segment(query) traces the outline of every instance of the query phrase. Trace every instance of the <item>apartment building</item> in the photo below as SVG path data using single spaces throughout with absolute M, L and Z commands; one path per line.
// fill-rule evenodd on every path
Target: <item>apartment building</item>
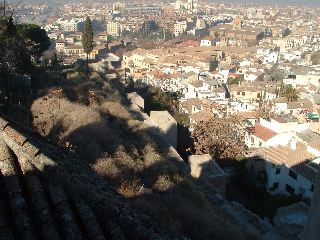
M 307 43 L 308 37 L 306 36 L 292 36 L 294 37 L 290 37 L 275 39 L 273 40 L 273 44 L 280 48 L 280 51 L 283 52 L 290 51 L 291 49 L 300 47 Z
M 84 20 L 82 19 L 78 19 L 64 20 L 60 19 L 55 23 L 58 24 L 60 26 L 60 30 L 64 31 L 65 32 L 75 32 L 80 31 L 82 26 L 84 22 Z
M 112 36 L 120 36 L 121 32 L 121 24 L 119 22 L 111 21 L 107 23 L 107 34 L 111 35 Z
M 188 25 L 187 21 L 179 21 L 175 23 L 174 26 L 174 35 L 177 36 L 182 35 L 180 34 L 186 33 L 186 32 L 188 29 Z

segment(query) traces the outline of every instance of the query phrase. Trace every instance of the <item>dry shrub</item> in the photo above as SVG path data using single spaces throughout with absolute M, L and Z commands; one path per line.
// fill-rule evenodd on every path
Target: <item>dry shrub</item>
M 103 80 L 99 73 L 95 72 L 92 72 L 90 76 L 90 80 L 100 81 L 104 81 Z
M 105 157 L 97 160 L 95 164 L 93 166 L 93 170 L 99 174 L 100 175 L 105 177 L 109 179 L 114 179 L 120 175 L 121 173 L 121 171 L 118 166 L 114 163 L 114 159 L 109 157 Z
M 100 109 L 101 111 L 106 113 L 113 117 L 124 120 L 128 120 L 132 117 L 131 116 L 128 110 L 122 105 L 118 102 L 110 102 L 108 101 L 101 104 Z
M 64 90 L 66 97 L 72 101 L 81 103 L 85 105 L 92 105 L 92 101 L 98 105 L 106 101 L 110 101 L 119 102 L 123 100 L 122 97 L 117 89 L 111 86 L 109 82 L 102 76 L 96 72 L 93 72 L 88 76 L 82 73 L 76 72 L 68 72 L 66 80 L 62 81 L 62 87 Z M 90 93 L 94 93 L 93 95 Z
M 141 125 L 141 121 L 131 119 L 130 118 L 127 122 L 129 128 L 133 130 L 134 131 L 136 131 L 140 129 Z
M 161 175 L 163 176 L 159 176 L 157 180 L 153 186 L 153 189 L 157 191 L 164 192 L 168 191 L 173 188 L 175 184 L 171 181 L 170 177 L 166 175 Z
M 36 128 L 42 133 L 46 136 L 53 131 L 57 133 L 61 133 L 63 138 L 68 135 L 75 130 L 85 126 L 91 124 L 97 123 L 102 121 L 102 119 L 99 112 L 91 108 L 86 107 L 82 105 L 70 102 L 66 99 L 60 99 L 50 95 L 38 99 L 33 102 L 31 109 L 34 119 L 33 123 Z M 58 123 L 61 128 L 54 129 L 55 126 L 56 128 Z
M 110 180 L 114 183 L 114 186 L 118 186 L 122 182 L 127 183 L 131 183 L 133 178 L 136 182 L 138 179 L 137 175 L 143 168 L 143 161 L 138 157 L 132 157 L 131 154 L 133 154 L 128 152 L 123 145 L 119 145 L 112 156 L 106 156 L 99 159 L 96 162 L 92 167 L 99 175 L 104 177 Z M 135 150 L 130 149 L 133 151 Z
M 162 157 L 161 156 L 158 152 L 156 152 L 153 146 L 150 143 L 146 145 L 143 150 L 144 162 L 145 167 L 150 167 L 156 163 L 161 161 Z
M 74 102 L 80 102 L 81 104 L 88 105 L 90 104 L 90 99 L 91 95 L 90 92 L 95 91 L 95 90 L 97 87 L 95 82 L 91 82 L 87 81 L 87 82 L 80 83 L 74 86 L 75 85 L 66 86 L 64 89 L 65 94 L 67 98 Z M 99 95 L 95 95 L 96 99 L 99 100 Z
M 84 159 L 90 160 L 94 160 L 99 157 L 105 152 L 114 151 L 115 147 L 119 142 L 123 141 L 121 136 L 115 132 L 118 130 L 114 126 L 111 130 L 108 125 L 108 120 L 103 118 L 96 109 L 73 103 L 65 99 L 59 99 L 47 96 L 34 101 L 31 109 L 34 117 L 33 123 L 36 129 L 45 136 L 48 136 L 63 145 L 66 143 L 70 143 Z
M 154 139 L 150 137 L 150 135 L 147 128 L 149 127 L 140 121 L 136 120 L 129 120 L 128 122 L 127 120 L 127 125 L 131 132 L 134 133 L 134 136 L 137 141 L 137 145 L 141 146 L 140 147 L 140 148 L 144 148 L 145 145 L 151 144 L 155 145 Z
M 79 79 L 82 78 L 80 73 L 75 71 L 69 71 L 68 73 L 67 71 L 66 78 L 68 81 Z
M 137 172 L 139 170 L 143 167 L 143 162 L 141 159 L 137 158 L 132 158 L 123 145 L 119 145 L 121 146 L 118 146 L 113 156 L 112 156 L 115 160 L 116 158 L 116 164 L 123 167 L 121 168 L 123 169 L 129 169 Z
M 104 82 L 103 85 L 102 89 L 101 87 L 101 92 L 103 92 L 104 96 L 104 101 L 119 102 L 120 102 L 124 99 L 123 98 L 119 92 L 118 90 L 117 90 L 113 87 L 107 82 Z
M 132 180 L 122 179 L 117 190 L 119 194 L 120 194 L 127 198 L 133 198 L 139 196 L 140 192 L 142 188 L 142 184 L 140 182 L 137 178 L 133 178 Z

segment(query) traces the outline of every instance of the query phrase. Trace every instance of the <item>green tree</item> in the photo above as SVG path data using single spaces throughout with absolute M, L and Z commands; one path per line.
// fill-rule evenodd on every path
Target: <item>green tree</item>
M 56 53 L 55 52 L 51 60 L 51 64 L 52 68 L 57 69 L 60 67 L 60 62 Z
M 17 32 L 20 37 L 23 38 L 30 53 L 36 60 L 40 58 L 43 53 L 50 48 L 51 44 L 50 40 L 45 30 L 40 28 L 40 26 L 33 24 L 21 24 L 17 25 Z
M 282 33 L 282 37 L 284 38 L 290 35 L 291 34 L 291 30 L 288 28 L 284 29 L 284 31 Z
M 16 27 L 13 21 L 13 17 L 11 16 L 10 15 L 7 26 L 6 33 L 8 36 L 12 36 L 16 35 L 17 31 Z
M 286 97 L 289 102 L 291 102 L 295 101 L 299 99 L 299 95 L 297 90 L 291 85 L 288 85 L 284 87 L 279 91 L 281 91 L 281 95 L 282 97 Z
M 167 110 L 171 113 L 173 114 L 177 112 L 178 106 L 178 102 L 179 94 L 175 92 L 164 92 L 161 88 L 152 86 L 148 86 L 140 81 L 136 81 L 135 84 L 135 89 L 134 90 L 141 96 L 145 99 L 145 112 L 149 113 L 151 111 L 160 111 Z
M 256 38 L 257 41 L 259 41 L 263 39 L 264 37 L 265 39 L 265 34 L 266 33 L 262 32 L 258 34 Z
M 82 35 L 82 43 L 84 51 L 85 52 L 87 56 L 86 65 L 86 71 L 88 71 L 88 62 L 89 54 L 92 52 L 93 48 L 93 37 L 94 33 L 93 32 L 92 23 L 90 17 L 87 17 L 85 23 L 84 29 Z
M 211 71 L 215 71 L 218 67 L 219 62 L 217 60 L 211 59 L 209 63 L 209 70 Z
M 116 39 L 115 37 L 109 34 L 107 36 L 107 43 L 110 43 Z
M 231 85 L 237 85 L 241 84 L 244 80 L 244 75 L 240 75 L 234 78 L 228 78 L 228 84 Z
M 24 73 L 28 67 L 30 63 L 30 57 L 26 48 L 24 39 L 16 34 L 16 27 L 13 21 L 12 16 L 8 17 L 9 16 L 0 16 L 0 71 L 1 87 L 8 87 L 9 82 L 3 80 L 9 78 L 3 76 L 9 76 L 13 73 Z

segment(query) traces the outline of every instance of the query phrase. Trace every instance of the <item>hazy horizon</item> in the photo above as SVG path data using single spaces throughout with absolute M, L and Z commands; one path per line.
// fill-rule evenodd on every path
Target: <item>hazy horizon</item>
M 287 6 L 296 5 L 315 6 L 320 6 L 320 1 L 318 0 L 254 0 L 256 1 L 250 0 L 209 0 L 207 1 L 214 2 L 218 2 L 233 3 L 237 3 L 256 4 L 263 4 L 282 5 L 289 5 Z
M 246 4 L 252 4 L 256 5 L 260 4 L 273 5 L 284 5 L 291 6 L 295 5 L 304 6 L 313 6 L 320 7 L 320 1 L 318 0 L 206 0 L 213 3 L 215 2 L 218 3 L 233 3 L 237 4 L 241 3 Z M 46 2 L 50 3 L 55 2 L 59 2 L 63 3 L 70 2 L 84 2 L 87 0 L 80 0 L 82 1 L 76 0 L 26 0 L 7 0 L 7 2 L 20 3 L 27 3 L 42 2 Z M 113 0 L 97 0 L 97 2 L 113 2 L 117 0 L 111 1 Z M 137 0 L 138 1 L 124 0 L 126 1 L 118 0 L 121 2 L 140 2 Z

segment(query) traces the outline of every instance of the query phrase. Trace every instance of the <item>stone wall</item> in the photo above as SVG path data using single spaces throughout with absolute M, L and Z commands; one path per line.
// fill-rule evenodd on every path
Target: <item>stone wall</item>
M 150 114 L 150 118 L 154 126 L 154 127 L 158 127 L 160 130 L 165 136 L 170 144 L 176 149 L 177 147 L 177 123 L 174 118 L 170 115 L 168 111 L 151 111 Z
M 225 196 L 226 186 L 228 181 L 228 177 L 225 173 L 212 158 L 209 154 L 205 154 L 203 155 L 193 155 L 189 157 L 189 164 L 190 172 L 191 176 L 201 181 L 206 182 L 214 186 L 218 193 L 222 195 L 223 196 Z
M 144 100 L 140 95 L 135 92 L 130 92 L 132 93 L 127 93 L 127 98 L 131 103 L 134 108 L 138 108 L 139 110 L 144 111 Z

